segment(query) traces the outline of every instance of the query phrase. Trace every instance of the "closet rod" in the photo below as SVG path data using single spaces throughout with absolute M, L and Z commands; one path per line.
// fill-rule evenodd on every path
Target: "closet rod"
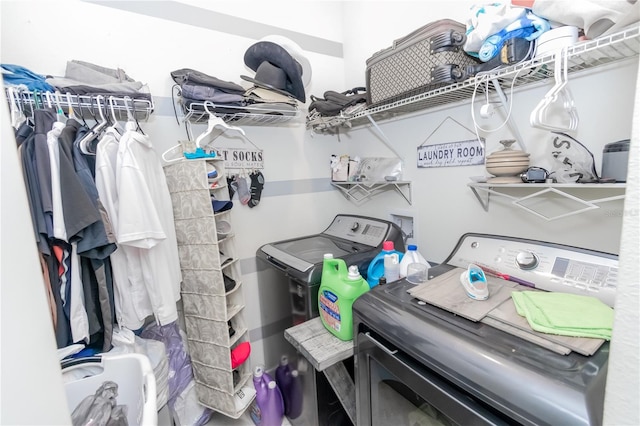
M 150 94 L 148 99 L 137 97 L 135 93 L 131 96 L 113 95 L 108 93 L 91 95 L 76 95 L 68 93 L 56 92 L 30 91 L 12 87 L 5 87 L 7 101 L 12 102 L 8 91 L 13 90 L 18 102 L 25 113 L 31 114 L 34 109 L 45 107 L 61 108 L 68 115 L 70 105 L 76 115 L 86 118 L 93 118 L 99 115 L 99 108 L 108 108 L 111 112 L 111 104 L 118 119 L 126 120 L 128 111 L 133 112 L 137 120 L 146 121 L 155 108 Z M 98 96 L 103 97 L 99 102 Z M 112 100 L 110 105 L 109 98 Z

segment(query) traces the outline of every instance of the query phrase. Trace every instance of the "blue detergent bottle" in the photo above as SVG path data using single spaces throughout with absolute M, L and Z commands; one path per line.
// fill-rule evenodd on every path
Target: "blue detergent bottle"
M 371 289 L 372 288 L 379 284 L 378 283 L 380 279 L 384 274 L 384 259 L 385 255 L 392 254 L 398 254 L 398 262 L 400 262 L 405 254 L 396 250 L 395 251 L 394 242 L 387 240 L 383 242 L 383 250 L 371 260 L 367 270 L 367 281 Z

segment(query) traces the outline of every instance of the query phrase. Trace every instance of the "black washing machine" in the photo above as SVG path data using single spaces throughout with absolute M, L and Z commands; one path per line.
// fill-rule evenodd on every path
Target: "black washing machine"
M 334 218 L 329 227 L 320 233 L 262 245 L 257 251 L 256 257 L 283 273 L 283 285 L 288 287 L 291 305 L 291 327 L 318 316 L 318 294 L 321 278 L 324 254 L 331 253 L 334 257 L 345 260 L 347 266 L 357 265 L 364 278 L 370 262 L 382 249 L 383 241 L 393 241 L 396 250 L 404 252 L 405 248 L 403 234 L 400 228 L 392 222 L 376 218 L 356 215 L 340 214 Z M 288 418 L 293 425 L 350 425 L 350 421 L 323 373 L 317 373 L 301 354 L 296 354 L 297 360 L 291 360 L 296 364 L 303 382 L 304 393 L 302 414 L 296 418 Z M 353 359 L 344 363 L 353 375 Z

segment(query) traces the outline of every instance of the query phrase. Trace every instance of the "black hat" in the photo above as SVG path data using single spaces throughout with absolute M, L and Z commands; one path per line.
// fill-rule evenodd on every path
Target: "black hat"
M 305 92 L 302 80 L 302 67 L 284 48 L 277 44 L 266 41 L 261 41 L 249 47 L 244 56 L 244 61 L 247 66 L 257 72 L 254 78 L 242 75 L 241 78 L 254 83 L 259 86 L 292 96 L 302 102 L 306 102 Z

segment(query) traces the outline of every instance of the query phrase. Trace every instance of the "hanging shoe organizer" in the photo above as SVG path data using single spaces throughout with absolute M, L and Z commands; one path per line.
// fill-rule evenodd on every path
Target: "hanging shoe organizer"
M 203 405 L 234 419 L 239 418 L 255 397 L 241 398 L 243 387 L 247 386 L 251 377 L 250 360 L 246 360 L 237 366 L 239 350 L 245 351 L 249 341 L 248 327 L 245 318 L 245 300 L 240 268 L 238 262 L 229 201 L 226 175 L 224 162 L 220 157 L 211 158 L 185 159 L 167 164 L 164 169 L 173 205 L 177 240 L 183 278 L 181 293 L 188 345 L 191 358 L 198 401 Z

